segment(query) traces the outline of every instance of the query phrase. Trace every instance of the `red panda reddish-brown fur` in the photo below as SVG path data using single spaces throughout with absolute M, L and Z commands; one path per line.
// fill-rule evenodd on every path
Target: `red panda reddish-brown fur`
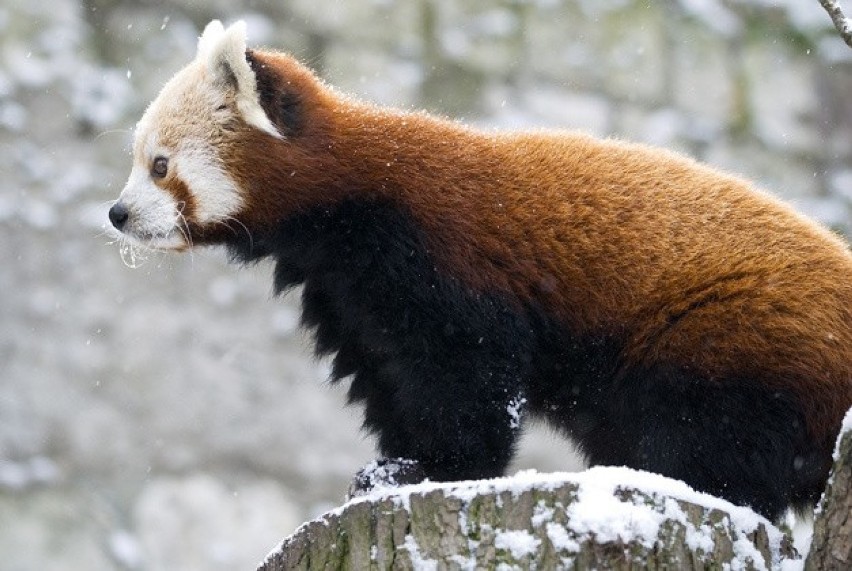
M 765 514 L 775 516 L 783 504 L 812 501 L 827 473 L 830 450 L 844 412 L 852 405 L 852 256 L 845 242 L 744 181 L 664 150 L 565 132 L 489 133 L 423 114 L 392 111 L 353 100 L 330 89 L 287 55 L 251 50 L 246 54 L 257 76 L 261 104 L 285 137 L 277 139 L 247 125 L 232 125 L 233 137 L 220 150 L 227 169 L 245 192 L 246 207 L 235 217 L 251 232 L 253 244 L 242 244 L 241 259 L 272 256 L 283 266 L 299 266 L 281 287 L 311 279 L 313 269 L 301 266 L 262 240 L 291 218 L 363 200 L 393 205 L 422 238 L 425 259 L 434 269 L 436 287 L 500 300 L 503 314 L 519 316 L 532 338 L 609 347 L 605 350 L 578 349 L 576 355 L 607 355 L 591 369 L 570 365 L 583 378 L 598 375 L 607 395 L 589 400 L 606 409 L 624 384 L 638 385 L 652 379 L 698 379 L 722 412 L 726 396 L 746 387 L 749 395 L 784 395 L 805 424 L 796 458 L 814 450 L 808 489 L 784 489 L 770 499 L 757 499 L 765 482 L 729 484 L 747 490 L 727 497 L 752 503 Z M 335 312 L 327 350 L 360 356 L 370 365 L 350 364 L 346 371 L 388 386 L 387 362 L 371 355 L 402 353 L 398 346 L 371 348 L 366 340 L 348 351 L 346 321 Z M 518 394 L 531 400 L 529 412 L 553 419 L 545 409 L 569 410 L 568 402 L 544 395 L 549 389 L 529 389 L 522 380 Z M 704 480 L 673 468 L 671 475 L 723 496 L 729 485 L 722 475 Z M 354 399 L 367 401 L 368 417 L 396 400 L 353 384 Z M 496 475 L 506 462 L 492 469 L 435 472 L 436 458 L 419 458 L 433 477 Z M 196 228 L 189 226 L 199 242 L 229 242 L 238 228 Z M 383 454 L 403 454 L 404 446 L 383 433 L 392 429 L 368 418 L 368 427 L 379 434 Z M 599 435 L 581 432 L 580 445 L 595 461 L 610 458 L 596 451 Z M 312 300 L 318 311 L 339 305 L 327 283 Z M 625 451 L 623 462 L 652 470 L 657 465 L 645 465 Z M 414 357 L 396 369 L 401 376 L 416 370 Z M 593 421 L 604 433 L 622 418 Z M 322 332 L 324 321 L 318 317 L 306 321 Z M 659 467 L 681 466 L 676 460 L 664 460 Z M 758 433 L 764 427 L 737 420 Z M 606 441 L 618 449 L 622 435 Z M 537 329 L 538 318 L 548 323 L 546 330 Z M 531 341 L 530 361 L 539 358 Z M 645 439 L 636 441 L 659 454 Z M 440 344 L 440 333 L 427 338 Z

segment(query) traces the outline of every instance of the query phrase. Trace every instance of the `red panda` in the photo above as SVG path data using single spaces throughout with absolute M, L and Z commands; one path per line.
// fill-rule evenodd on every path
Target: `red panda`
M 380 108 L 339 94 L 286 54 L 246 48 L 244 25 L 211 23 L 201 37 L 197 58 L 168 82 L 140 120 L 135 133 L 134 162 L 127 185 L 109 212 L 111 223 L 129 239 L 152 248 L 178 250 L 204 245 L 225 245 L 238 262 L 272 258 L 277 292 L 303 284 L 303 324 L 314 331 L 317 354 L 333 354 L 333 379 L 349 379 L 349 400 L 364 404 L 366 428 L 377 436 L 379 454 L 405 468 L 406 479 L 450 480 L 499 476 L 510 463 L 524 418 L 542 418 L 574 439 L 590 463 L 628 466 L 664 474 L 775 519 L 789 506 L 812 506 L 825 484 L 842 415 L 852 404 L 852 254 L 844 241 L 742 180 L 665 150 L 567 132 L 488 133 L 425 114 Z

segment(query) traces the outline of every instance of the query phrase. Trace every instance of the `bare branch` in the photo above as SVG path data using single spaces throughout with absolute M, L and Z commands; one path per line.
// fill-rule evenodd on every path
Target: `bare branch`
M 830 16 L 834 25 L 847 45 L 852 46 L 852 20 L 845 15 L 840 5 L 839 0 L 819 0 L 820 3 Z

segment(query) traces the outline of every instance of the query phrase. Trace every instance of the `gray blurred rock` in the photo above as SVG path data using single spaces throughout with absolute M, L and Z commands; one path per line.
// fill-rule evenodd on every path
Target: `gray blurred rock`
M 281 539 L 301 523 L 301 515 L 292 501 L 282 493 L 280 484 L 267 480 L 258 480 L 229 487 L 209 475 L 198 474 L 182 478 L 161 477 L 146 483 L 133 510 L 134 536 L 114 536 L 113 551 L 121 554 L 124 559 L 150 570 L 214 571 L 245 568 L 252 559 L 273 549 Z

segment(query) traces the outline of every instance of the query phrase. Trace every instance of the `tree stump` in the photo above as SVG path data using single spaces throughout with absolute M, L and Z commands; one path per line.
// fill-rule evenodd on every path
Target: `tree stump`
M 685 484 L 652 474 L 621 468 L 598 467 L 579 474 L 538 474 L 528 471 L 511 478 L 442 484 L 425 484 L 381 491 L 353 501 L 299 528 L 268 556 L 260 571 L 331 569 L 547 569 L 559 568 L 592 569 L 700 569 L 730 567 L 741 569 L 771 569 L 797 557 L 790 538 L 750 510 L 689 489 Z
M 805 571 L 830 570 L 852 570 L 852 408 L 846 415 L 835 451 L 832 473 L 825 492 L 817 508 L 814 524 L 814 531 L 811 548 L 805 563 Z

